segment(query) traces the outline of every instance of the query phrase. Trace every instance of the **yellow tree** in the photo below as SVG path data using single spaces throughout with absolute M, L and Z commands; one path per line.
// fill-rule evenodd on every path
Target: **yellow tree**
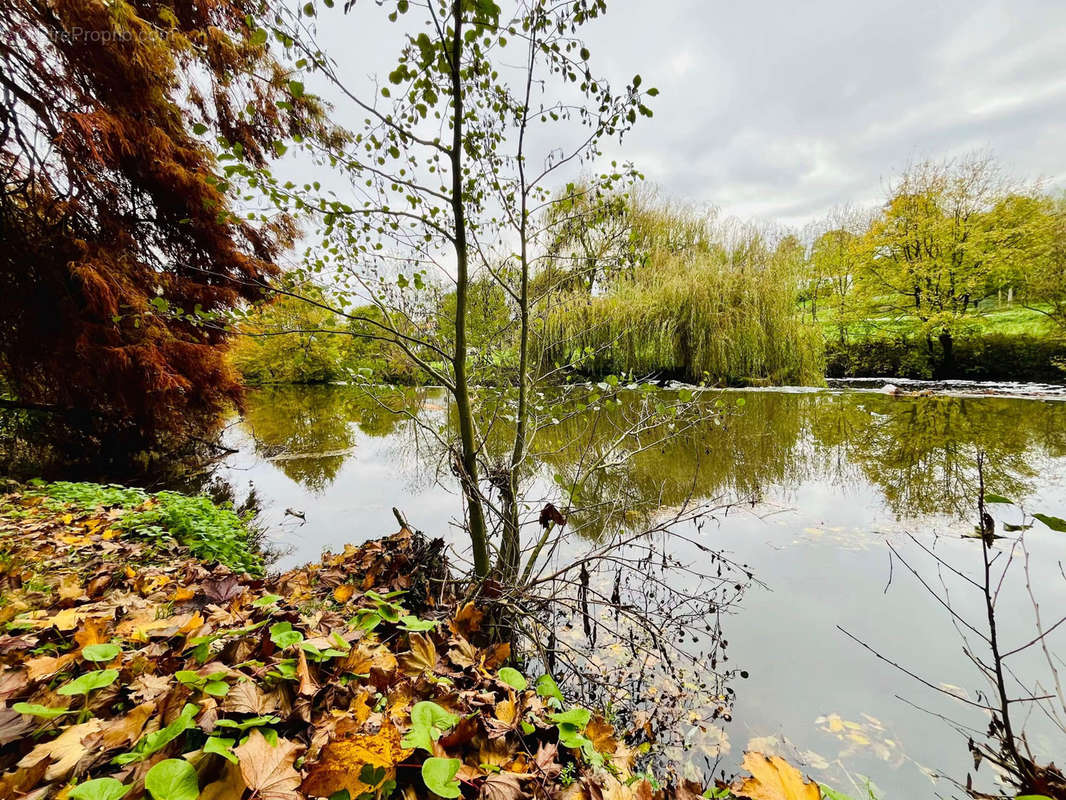
M 934 338 L 940 342 L 943 369 L 949 366 L 953 357 L 953 343 L 965 318 L 980 312 L 981 301 L 996 293 L 1009 269 L 1004 260 L 1014 257 L 999 245 L 1010 223 L 996 216 L 997 205 L 1013 193 L 997 166 L 988 156 L 976 155 L 959 160 L 921 163 L 906 170 L 892 186 L 882 214 L 873 223 L 864 241 L 869 254 L 862 267 L 862 277 L 881 308 L 897 318 L 916 320 L 931 350 Z M 1013 233 L 1024 238 L 1029 235 L 1024 229 Z

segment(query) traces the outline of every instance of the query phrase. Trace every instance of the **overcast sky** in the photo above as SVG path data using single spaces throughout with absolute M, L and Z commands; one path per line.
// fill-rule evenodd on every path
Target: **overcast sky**
M 1066 1 L 910 0 L 735 1 L 681 0 L 611 0 L 608 17 L 590 32 L 594 51 L 614 76 L 639 72 L 661 89 L 653 119 L 640 127 L 626 143 L 625 152 L 671 194 L 716 205 L 725 213 L 800 225 L 838 203 L 868 204 L 881 200 L 886 179 L 913 160 L 989 148 L 1013 174 L 1032 179 L 1044 176 L 1060 187 L 1066 174 Z
M 948 157 L 976 149 L 990 149 L 1008 171 L 1021 179 L 1045 178 L 1054 189 L 1066 187 L 1066 0 L 805 0 L 609 0 L 608 15 L 585 29 L 595 69 L 620 85 L 637 73 L 662 92 L 653 102 L 654 119 L 643 120 L 615 154 L 630 159 L 671 197 L 718 207 L 722 215 L 801 226 L 839 204 L 872 205 L 883 200 L 885 183 L 913 160 Z M 385 74 L 393 68 L 402 30 L 385 22 L 380 7 L 364 0 L 347 19 L 321 19 L 323 40 L 356 84 L 370 73 Z

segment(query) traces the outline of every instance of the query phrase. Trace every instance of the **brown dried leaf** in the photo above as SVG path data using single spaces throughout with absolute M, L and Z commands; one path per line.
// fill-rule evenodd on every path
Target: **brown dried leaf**
M 438 656 L 436 647 L 430 638 L 421 634 L 415 633 L 410 636 L 410 651 L 400 655 L 399 660 L 402 670 L 409 675 L 419 675 L 426 671 L 431 671 L 437 663 Z
M 240 772 L 246 785 L 262 800 L 303 800 L 298 791 L 300 776 L 293 766 L 296 757 L 303 749 L 302 745 L 286 739 L 279 739 L 277 746 L 271 746 L 257 728 L 253 729 L 247 741 L 233 750 L 239 761 Z
M 96 718 L 87 722 L 74 725 L 66 729 L 55 739 L 37 745 L 17 763 L 20 768 L 32 767 L 44 758 L 49 758 L 50 762 L 44 774 L 44 780 L 51 781 L 68 776 L 82 758 L 88 754 L 82 740 L 99 731 L 102 723 Z
M 481 622 L 483 618 L 483 613 L 477 608 L 473 602 L 468 602 L 459 610 L 449 624 L 449 627 L 453 633 L 466 638 L 470 638 L 470 636 L 480 630 Z
M 516 774 L 509 772 L 502 772 L 488 776 L 481 787 L 481 797 L 485 800 L 517 800 L 528 795 L 522 789 L 520 778 Z

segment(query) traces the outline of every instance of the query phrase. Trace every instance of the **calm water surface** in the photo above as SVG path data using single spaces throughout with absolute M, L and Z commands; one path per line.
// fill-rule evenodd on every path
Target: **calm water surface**
M 937 714 L 982 731 L 988 724 L 982 712 L 913 680 L 848 637 L 842 628 L 937 687 L 974 700 L 987 688 L 963 650 L 962 632 L 906 565 L 933 587 L 945 586 L 956 609 L 979 622 L 982 599 L 920 548 L 923 544 L 959 570 L 974 573 L 980 568 L 980 542 L 973 539 L 977 449 L 987 452 L 987 488 L 1035 511 L 1066 516 L 1066 404 L 1061 399 L 976 396 L 973 390 L 953 386 L 954 395 L 897 396 L 857 389 L 724 392 L 707 399 L 720 404 L 723 415 L 663 448 L 652 449 L 592 488 L 598 501 L 637 503 L 634 527 L 655 518 L 657 505 L 672 506 L 690 495 L 745 505 L 717 513 L 690 535 L 750 566 L 755 579 L 724 623 L 730 665 L 748 676 L 731 684 L 736 693 L 732 719 L 710 734 L 694 731 L 689 759 L 703 767 L 705 754 L 717 752 L 725 769 L 735 768 L 746 748 L 779 753 L 803 764 L 810 774 L 860 797 L 871 780 L 880 799 L 962 795 L 937 774 L 962 781 L 973 766 L 964 738 Z M 220 475 L 243 495 L 254 488 L 273 541 L 285 551 L 281 567 L 315 559 L 321 551 L 393 532 L 392 506 L 402 508 L 414 525 L 463 549 L 463 538 L 452 522 L 459 507 L 453 481 L 438 455 L 409 418 L 385 408 L 402 408 L 443 429 L 449 424 L 446 399 L 433 389 L 381 397 L 353 387 L 259 389 L 225 435 L 237 452 L 223 464 Z M 1027 591 L 1026 571 L 1046 627 L 1066 613 L 1066 536 L 1037 523 L 1025 535 L 1028 571 L 1019 549 L 1000 591 L 999 614 L 1004 643 L 1011 648 L 1035 636 L 1033 605 Z M 550 428 L 537 459 L 536 483 L 549 496 L 553 475 L 565 474 L 579 455 L 575 441 L 592 426 L 592 411 Z M 1027 719 L 1027 735 L 1035 752 L 1063 761 L 1064 735 L 1037 713 Z M 1045 654 L 1028 652 L 1014 658 L 1014 671 L 1026 685 L 1055 691 Z M 1052 664 L 1063 667 L 1065 625 L 1046 639 Z M 999 504 L 992 509 L 1000 523 L 1021 523 L 1021 508 Z M 1017 532 L 996 543 L 1005 556 Z M 587 517 L 584 529 L 595 539 L 597 520 Z M 707 558 L 695 549 L 681 557 Z

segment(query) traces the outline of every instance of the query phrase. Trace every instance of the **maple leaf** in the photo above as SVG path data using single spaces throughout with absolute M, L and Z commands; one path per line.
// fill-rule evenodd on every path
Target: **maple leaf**
M 396 656 L 387 648 L 383 646 L 370 647 L 367 643 L 361 642 L 356 646 L 352 648 L 343 665 L 343 671 L 358 675 L 366 675 L 372 668 L 377 669 L 385 673 L 389 673 L 395 670 L 397 666 Z
M 735 784 L 733 790 L 738 796 L 754 800 L 820 800 L 821 794 L 817 784 L 805 781 L 801 773 L 781 757 L 777 756 L 768 757 L 761 753 L 749 751 L 745 753 L 742 767 L 751 773 L 751 777 L 740 780 Z
M 262 800 L 303 800 L 297 790 L 300 784 L 300 776 L 293 765 L 298 754 L 304 749 L 302 745 L 286 739 L 279 739 L 276 746 L 271 746 L 258 729 L 253 729 L 247 740 L 233 750 L 239 761 L 241 775 L 246 785 Z
M 77 653 L 67 653 L 60 656 L 43 656 L 28 660 L 24 664 L 29 681 L 35 681 L 50 677 L 56 674 L 77 658 Z
M 83 620 L 74 637 L 75 641 L 80 649 L 96 644 L 108 643 L 109 637 L 105 634 L 112 617 L 88 617 Z
M 426 671 L 432 670 L 436 664 L 438 657 L 436 646 L 429 637 L 419 634 L 411 634 L 410 639 L 410 651 L 400 655 L 399 662 L 404 672 L 409 675 L 419 675 Z
M 217 603 L 223 603 L 239 596 L 244 592 L 245 588 L 235 575 L 231 574 L 225 576 L 206 581 L 202 585 L 202 589 L 206 597 L 211 601 Z
M 104 749 L 114 749 L 127 746 L 138 740 L 148 720 L 156 709 L 156 703 L 146 702 L 126 712 L 124 716 L 108 722 L 102 730 L 102 739 L 101 744 Z
M 332 741 L 324 749 L 318 762 L 311 766 L 310 772 L 299 788 L 305 794 L 315 796 L 328 796 L 346 789 L 352 798 L 375 791 L 381 784 L 394 778 L 397 765 L 413 751 L 402 747 L 400 733 L 396 727 L 386 722 L 376 734 L 359 735 Z M 371 777 L 371 772 L 376 782 L 369 784 L 362 779 Z M 363 772 L 368 764 L 372 770 Z

